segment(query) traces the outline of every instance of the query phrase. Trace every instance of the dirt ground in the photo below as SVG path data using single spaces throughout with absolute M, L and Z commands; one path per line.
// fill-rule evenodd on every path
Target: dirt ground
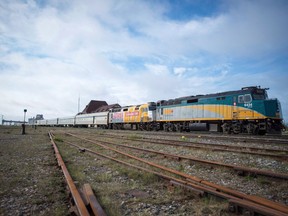
M 37 128 L 36 130 L 26 126 L 26 134 L 22 135 L 22 131 L 20 127 L 8 126 L 0 126 L 0 200 L 0 215 L 6 216 L 25 215 L 68 215 L 67 193 L 63 176 L 57 165 L 51 144 L 45 129 Z

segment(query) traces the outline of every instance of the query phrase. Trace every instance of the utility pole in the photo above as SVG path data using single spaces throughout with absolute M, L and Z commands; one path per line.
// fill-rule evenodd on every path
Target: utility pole
M 27 109 L 24 109 L 24 121 L 22 125 L 22 135 L 26 134 L 25 133 L 25 121 Z

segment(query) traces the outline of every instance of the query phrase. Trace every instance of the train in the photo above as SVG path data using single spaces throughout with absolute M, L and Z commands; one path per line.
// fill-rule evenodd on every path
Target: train
M 236 134 L 240 133 L 257 134 L 263 135 L 267 133 L 280 133 L 284 129 L 281 105 L 278 99 L 269 99 L 267 92 L 268 88 L 262 88 L 259 86 L 251 86 L 249 87 L 244 87 L 239 90 L 229 91 L 219 93 L 191 96 L 182 97 L 166 100 L 160 100 L 156 102 L 150 102 L 143 104 L 112 108 L 106 111 L 86 114 L 81 114 L 64 118 L 59 118 L 43 120 L 38 120 L 35 125 L 44 126 L 64 126 L 95 127 L 107 129 L 127 129 L 155 131 L 161 130 L 166 131 L 176 131 L 180 132 L 185 131 L 201 130 L 222 132 L 227 134 L 232 133 Z

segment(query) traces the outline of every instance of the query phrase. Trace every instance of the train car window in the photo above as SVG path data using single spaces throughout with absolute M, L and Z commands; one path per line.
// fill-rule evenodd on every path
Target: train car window
M 123 109 L 123 111 L 128 111 L 128 108 L 124 108 L 126 109 Z
M 245 103 L 249 103 L 253 100 L 252 99 L 250 94 L 246 94 L 245 96 L 244 94 L 244 101 Z
M 218 97 L 217 100 L 225 100 L 227 98 L 225 97 Z
M 161 115 L 163 115 L 163 108 L 161 108 Z
M 238 103 L 244 103 L 244 96 L 243 95 L 239 95 L 238 98 Z
M 139 107 L 136 107 L 135 110 L 139 110 Z
M 198 101 L 198 97 L 197 99 L 193 99 L 187 100 L 187 103 L 197 103 Z

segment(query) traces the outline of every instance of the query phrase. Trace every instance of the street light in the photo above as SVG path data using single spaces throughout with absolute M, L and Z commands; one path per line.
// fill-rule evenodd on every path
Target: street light
M 24 121 L 22 125 L 22 133 L 24 136 L 25 132 L 25 121 L 27 109 L 24 109 Z

